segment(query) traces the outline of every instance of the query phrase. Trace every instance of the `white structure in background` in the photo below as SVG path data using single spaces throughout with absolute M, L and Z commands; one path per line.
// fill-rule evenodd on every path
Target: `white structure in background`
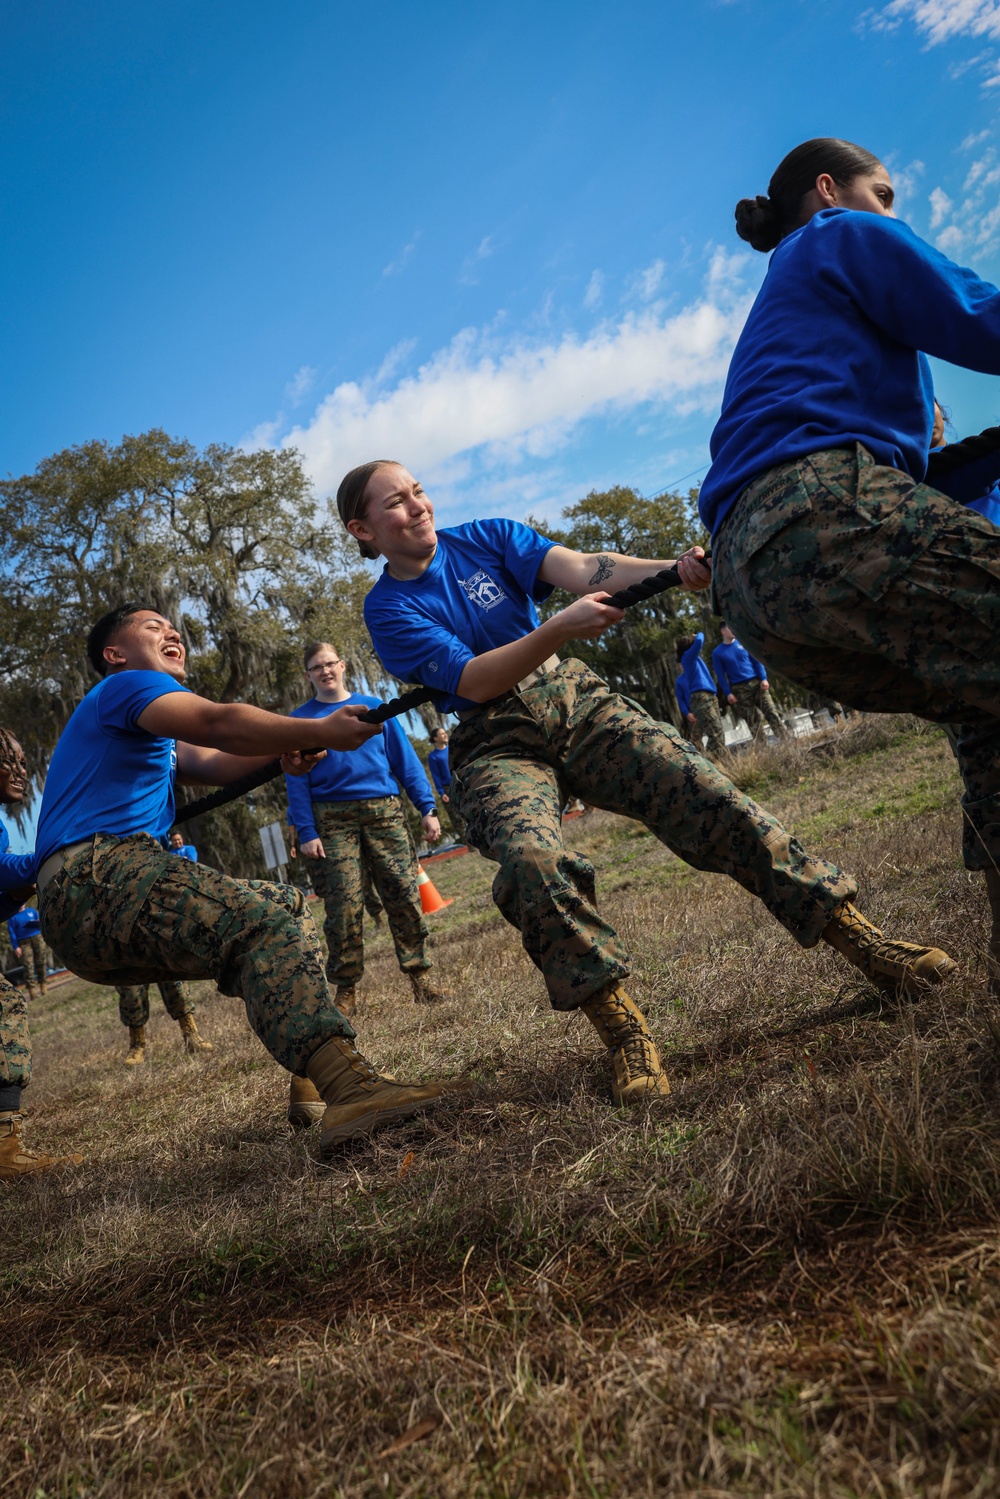
M 263 850 L 266 867 L 270 870 L 276 870 L 280 883 L 287 883 L 287 874 L 288 852 L 285 844 L 282 824 L 276 821 L 258 829 Z

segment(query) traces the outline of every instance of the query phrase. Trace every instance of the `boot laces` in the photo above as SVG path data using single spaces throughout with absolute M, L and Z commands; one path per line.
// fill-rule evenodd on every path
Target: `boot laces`
M 862 956 L 905 968 L 920 954 L 928 950 L 918 945 L 901 942 L 888 938 L 853 906 L 849 906 L 840 916 L 840 921 Z
M 654 1060 L 654 1050 L 651 1038 L 636 1027 L 630 1027 L 629 1031 L 617 1039 L 616 1049 L 631 1078 L 655 1075 L 660 1070 Z

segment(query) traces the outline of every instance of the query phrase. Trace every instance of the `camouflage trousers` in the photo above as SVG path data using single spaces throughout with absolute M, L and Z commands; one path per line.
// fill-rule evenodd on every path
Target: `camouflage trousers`
M 398 796 L 343 802 L 313 802 L 317 830 L 324 847 L 323 895 L 326 913 L 324 928 L 328 950 L 326 971 L 329 982 L 348 987 L 359 982 L 364 970 L 363 915 L 363 873 L 366 866 L 386 913 L 399 965 L 403 972 L 424 971 L 432 966 L 424 951 L 428 930 L 424 920 L 417 884 L 415 856 Z
M 439 819 L 447 822 L 455 838 L 459 840 L 465 840 L 465 821 L 457 807 L 454 795 L 449 788 L 447 803 L 440 799 L 439 812 Z
M 47 953 L 44 938 L 38 935 L 21 940 L 21 960 L 24 966 L 24 978 L 30 997 L 34 998 L 39 992 L 45 994 L 47 986 Z
M 639 820 L 680 857 L 698 869 L 728 874 L 753 893 L 803 946 L 814 946 L 837 904 L 856 893 L 855 882 L 830 863 L 809 854 L 779 823 L 740 791 L 671 727 L 655 720 L 635 703 L 615 694 L 579 661 L 569 660 L 525 690 L 517 690 L 463 720 L 451 739 L 452 783 L 474 847 L 499 864 L 492 895 L 505 919 L 520 930 L 525 951 L 543 974 L 553 1007 L 562 1011 L 577 1008 L 629 974 L 629 960 L 612 925 L 597 911 L 594 868 L 583 856 L 564 847 L 560 812 L 570 795 L 594 806 Z
M 149 984 L 116 987 L 119 998 L 119 1015 L 122 1025 L 132 1028 L 144 1027 L 149 1021 Z M 157 982 L 162 1001 L 171 1019 L 178 1021 L 186 1015 L 195 1014 L 195 1003 L 187 992 L 183 983 L 173 980 L 164 979 Z
M 691 736 L 697 748 L 701 750 L 703 737 L 707 739 L 707 752 L 710 757 L 726 754 L 725 734 L 716 694 L 707 690 L 700 690 L 690 693 L 690 711 L 695 717 L 695 729 Z
M 27 1086 L 31 1076 L 31 1044 L 28 1026 L 27 999 L 22 990 L 16 988 L 0 975 L 0 1085 Z
M 752 735 L 755 739 L 763 728 L 765 721 L 779 738 L 787 738 L 787 731 L 775 707 L 768 689 L 763 688 L 757 677 L 733 685 L 732 693 L 736 700 L 737 710 L 745 721 Z
M 318 936 L 301 892 L 291 886 L 231 879 L 206 866 L 175 857 L 144 833 L 121 839 L 100 834 L 48 882 L 37 901 L 44 934 L 75 973 L 95 983 L 132 986 L 159 982 L 164 978 L 213 979 L 221 993 L 242 998 L 250 1025 L 273 1057 L 286 1069 L 303 1077 L 310 1055 L 333 1036 L 354 1037 L 353 1027 L 334 1005 L 325 976 Z
M 1000 865 L 1000 544 L 997 531 L 985 518 L 897 470 L 878 465 L 863 446 L 822 451 L 774 468 L 747 487 L 713 544 L 713 593 L 717 608 L 750 651 L 808 689 L 869 712 L 910 712 L 933 721 L 961 723 L 956 754 L 964 783 L 963 855 L 970 870 Z
M 366 862 L 362 859 L 362 895 L 364 908 L 377 925 L 384 913 L 384 908 L 372 881 L 371 873 Z M 306 867 L 313 891 L 320 899 L 325 896 L 327 886 L 325 868 L 325 861 L 311 859 L 306 861 Z

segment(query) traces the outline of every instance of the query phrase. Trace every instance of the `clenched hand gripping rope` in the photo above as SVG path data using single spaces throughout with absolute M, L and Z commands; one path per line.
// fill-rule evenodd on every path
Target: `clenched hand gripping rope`
M 276 778 L 282 773 L 280 759 L 275 759 L 256 771 L 181 808 L 175 819 L 175 826 L 182 825 L 205 813 L 234 801 Z M 617 592 L 603 601 L 613 607 L 625 609 L 681 585 L 679 571 L 674 565 Z M 425 687 L 417 687 L 359 716 L 360 721 L 378 724 L 406 713 L 424 704 L 435 701 L 435 693 Z

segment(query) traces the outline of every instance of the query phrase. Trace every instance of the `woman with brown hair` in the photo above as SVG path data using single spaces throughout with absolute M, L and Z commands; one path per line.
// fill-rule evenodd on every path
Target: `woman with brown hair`
M 610 1051 L 615 1101 L 628 1104 L 670 1091 L 642 1014 L 621 986 L 631 967 L 616 931 L 597 908 L 593 865 L 563 845 L 560 813 L 568 795 L 639 820 L 695 868 L 726 873 L 755 894 L 804 947 L 825 939 L 874 980 L 895 990 L 938 981 L 955 966 L 942 951 L 887 941 L 851 904 L 857 885 L 837 867 L 808 853 L 781 825 L 736 788 L 674 730 L 616 693 L 579 661 L 559 659 L 555 653 L 573 639 L 596 637 L 623 618 L 603 588 L 630 585 L 673 562 L 574 552 L 510 520 L 485 520 L 436 532 L 432 505 L 417 480 L 399 463 L 380 459 L 348 473 L 337 492 L 338 512 L 366 556 L 384 555 L 387 564 L 365 601 L 365 619 L 382 662 L 394 675 L 435 689 L 439 710 L 459 714 L 450 749 L 454 793 L 472 845 L 499 865 L 493 897 L 543 976 L 554 1009 L 583 1009 Z M 697 546 L 677 561 L 683 586 L 703 589 L 709 577 Z M 540 625 L 535 606 L 557 585 L 580 597 Z

